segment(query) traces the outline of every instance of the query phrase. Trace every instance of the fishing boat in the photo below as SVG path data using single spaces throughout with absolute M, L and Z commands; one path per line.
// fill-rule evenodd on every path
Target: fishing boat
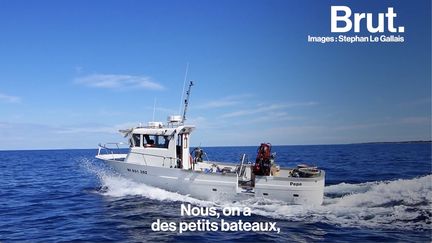
M 240 200 L 255 197 L 282 201 L 288 204 L 315 205 L 321 205 L 323 201 L 325 178 L 325 171 L 313 166 L 302 164 L 294 168 L 281 168 L 275 161 L 275 154 L 271 152 L 272 146 L 268 143 L 263 143 L 259 146 L 255 160 L 251 162 L 244 153 L 239 160 L 228 163 L 209 160 L 202 148 L 198 147 L 191 151 L 190 145 L 191 135 L 196 127 L 185 123 L 191 88 L 194 82 L 190 82 L 184 102 L 183 116 L 175 115 L 169 116 L 166 123 L 150 121 L 146 126 L 140 126 L 120 131 L 128 140 L 128 149 L 126 153 L 121 150 L 119 144 L 100 144 L 96 158 L 102 160 L 116 172 L 122 176 L 138 182 L 201 199 L 210 200 Z

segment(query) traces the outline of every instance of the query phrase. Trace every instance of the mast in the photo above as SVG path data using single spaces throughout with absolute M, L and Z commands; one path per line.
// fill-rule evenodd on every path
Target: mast
M 179 106 L 179 113 L 181 112 L 181 108 L 182 104 L 185 90 L 186 82 L 188 74 L 189 66 L 189 62 L 187 62 L 187 64 L 185 72 L 184 80 L 183 85 L 183 89 L 181 94 L 181 98 Z
M 181 124 L 184 124 L 184 122 L 186 119 L 186 115 L 189 102 L 191 90 L 191 88 L 193 85 L 193 81 L 190 81 L 190 83 L 188 89 L 186 93 L 186 99 L 184 101 L 184 107 L 182 119 Z

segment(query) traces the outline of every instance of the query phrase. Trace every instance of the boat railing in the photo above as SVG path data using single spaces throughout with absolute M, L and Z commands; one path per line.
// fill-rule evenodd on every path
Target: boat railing
M 241 160 L 240 165 L 239 165 L 237 170 L 236 171 L 236 177 L 237 177 L 236 182 L 236 186 L 237 192 L 239 189 L 238 185 L 239 183 L 239 179 L 243 178 L 245 171 L 245 166 L 244 164 L 247 159 L 247 155 L 245 154 L 243 154 Z
M 98 153 L 97 155 L 107 154 L 111 154 L 114 160 L 115 159 L 116 159 L 115 155 L 117 154 L 121 154 L 122 151 L 120 150 L 124 149 L 122 146 L 126 144 L 122 142 L 112 142 L 112 143 L 98 144 Z
M 239 167 L 238 174 L 239 177 L 243 177 L 243 176 L 245 172 L 245 162 L 247 159 L 247 155 L 245 154 L 243 154 L 241 160 Z

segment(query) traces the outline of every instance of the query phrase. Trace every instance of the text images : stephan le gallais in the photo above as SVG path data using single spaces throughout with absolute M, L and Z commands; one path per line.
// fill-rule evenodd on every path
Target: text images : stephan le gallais
M 395 36 L 396 35 L 382 35 L 376 36 L 378 35 L 360 36 L 356 35 L 352 36 L 340 35 L 335 37 L 333 36 L 314 36 L 308 35 L 307 37 L 307 41 L 313 43 L 323 43 L 321 44 L 330 43 L 339 43 L 337 42 L 346 43 L 401 43 L 405 41 L 404 37 L 399 35 Z

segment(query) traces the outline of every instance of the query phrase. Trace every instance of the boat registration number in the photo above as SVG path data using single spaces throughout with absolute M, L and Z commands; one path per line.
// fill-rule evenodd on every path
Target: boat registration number
M 147 174 L 147 171 L 145 170 L 140 170 L 127 168 L 127 171 L 130 172 L 143 174 Z

